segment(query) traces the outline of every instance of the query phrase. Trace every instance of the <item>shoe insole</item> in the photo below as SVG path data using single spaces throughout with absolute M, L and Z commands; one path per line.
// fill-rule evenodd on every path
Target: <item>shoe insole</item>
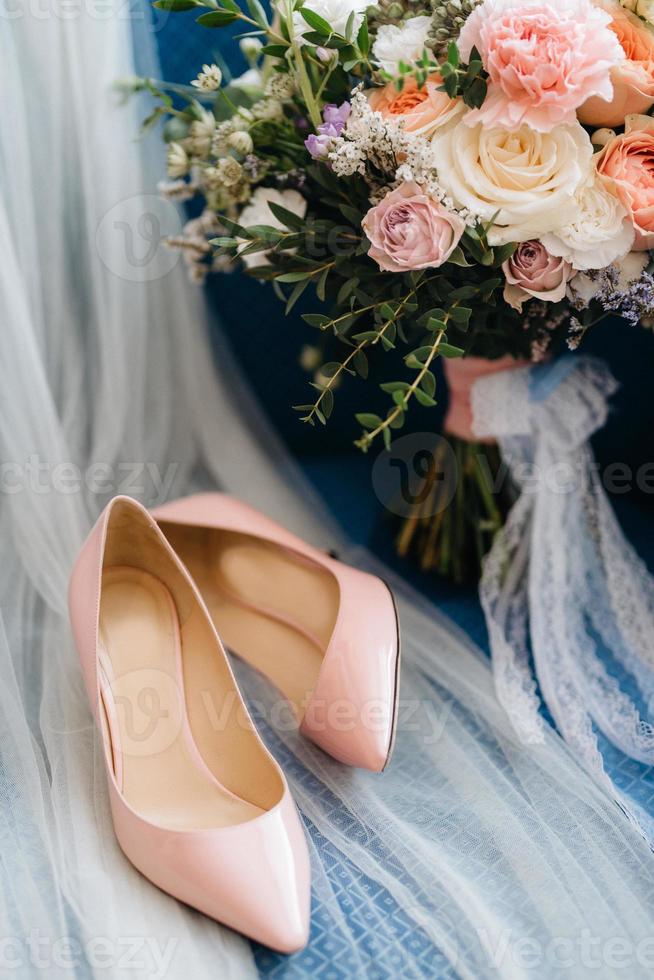
M 276 545 L 246 534 L 171 525 L 164 525 L 165 533 L 189 569 L 201 591 L 221 639 L 230 650 L 266 676 L 291 703 L 298 721 L 302 719 L 309 699 L 315 687 L 325 651 L 333 631 L 339 604 L 339 589 L 335 577 L 314 563 Z
M 103 694 L 105 728 L 109 728 L 114 761 L 119 752 L 123 795 L 132 808 L 146 819 L 160 826 L 184 830 L 224 827 L 251 820 L 265 811 L 234 795 L 219 783 L 204 761 L 193 739 L 186 712 L 181 656 L 192 656 L 192 651 L 185 651 L 174 602 L 169 591 L 159 579 L 137 568 L 118 566 L 104 571 L 100 615 L 100 638 L 104 648 L 102 659 L 108 661 L 109 689 Z

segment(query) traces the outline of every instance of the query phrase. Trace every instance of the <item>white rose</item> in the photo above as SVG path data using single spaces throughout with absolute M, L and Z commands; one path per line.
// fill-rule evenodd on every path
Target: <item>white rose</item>
M 554 232 L 543 236 L 542 242 L 550 254 L 562 258 L 578 270 L 601 269 L 627 254 L 633 245 L 635 234 L 633 224 L 622 204 L 597 181 L 593 180 L 581 186 L 576 195 L 576 213 L 571 213 L 565 223 Z
M 317 14 L 327 22 L 335 33 L 344 36 L 350 15 L 354 12 L 353 29 L 353 36 L 355 37 L 363 21 L 363 16 L 371 0 L 307 0 L 303 5 L 305 10 L 309 10 Z M 312 30 L 298 10 L 293 14 L 293 24 L 295 35 L 303 44 L 302 35 Z
M 402 61 L 408 64 L 416 62 L 422 55 L 432 22 L 430 16 L 417 16 L 404 21 L 399 25 L 383 25 L 378 28 L 377 37 L 372 48 L 374 60 L 379 64 L 381 68 L 393 75 L 399 74 L 398 62 Z
M 269 202 L 275 203 L 304 218 L 307 208 L 307 203 L 300 193 L 294 190 L 279 191 L 273 188 L 258 187 L 255 191 L 250 200 L 240 215 L 238 223 L 245 228 L 256 225 L 264 225 L 279 229 L 284 229 L 284 225 L 273 213 L 268 206 Z M 257 252 L 242 256 L 242 260 L 247 268 L 269 264 L 265 252 Z
M 575 206 L 574 194 L 590 173 L 593 151 L 589 136 L 579 124 L 555 127 L 548 133 L 538 133 L 524 126 L 513 132 L 500 128 L 484 128 L 481 123 L 471 127 L 465 124 L 465 120 L 446 133 L 437 132 L 433 139 L 433 156 L 440 183 L 458 207 L 465 208 L 485 221 L 496 218 L 487 238 L 492 245 L 538 239 L 558 226 L 565 210 Z

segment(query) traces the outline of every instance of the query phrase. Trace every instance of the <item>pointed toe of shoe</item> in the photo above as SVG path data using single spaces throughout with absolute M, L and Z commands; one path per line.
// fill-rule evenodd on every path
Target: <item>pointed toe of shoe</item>
M 212 831 L 180 832 L 154 826 L 143 821 L 126 808 L 114 791 L 112 800 L 116 830 L 123 851 L 137 868 L 164 891 L 255 941 L 283 953 L 297 952 L 307 944 L 310 924 L 310 867 L 306 837 L 295 805 L 287 788 L 278 807 L 249 822 Z
M 341 586 L 341 606 L 337 623 L 319 675 L 318 681 L 302 723 L 302 731 L 326 752 L 345 764 L 378 772 L 384 769 L 392 753 L 397 711 L 399 660 L 399 627 L 394 598 L 388 586 L 378 577 L 341 565 L 338 573 Z
M 308 876 L 303 870 L 298 874 L 298 853 L 289 858 L 282 849 L 278 854 L 266 853 L 263 865 L 264 854 L 251 855 L 247 875 L 233 876 L 229 887 L 225 887 L 225 860 L 209 862 L 214 879 L 207 891 L 206 913 L 217 920 L 223 922 L 257 942 L 278 952 L 288 954 L 298 952 L 307 945 L 310 925 L 310 888 Z

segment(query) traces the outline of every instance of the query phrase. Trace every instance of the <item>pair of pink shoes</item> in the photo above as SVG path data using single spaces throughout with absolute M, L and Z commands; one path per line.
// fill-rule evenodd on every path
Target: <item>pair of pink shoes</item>
M 391 753 L 396 716 L 399 649 L 397 616 L 391 592 L 380 579 L 353 569 L 315 549 L 247 505 L 221 494 L 205 494 L 172 502 L 151 513 L 130 497 L 118 496 L 104 510 L 77 559 L 70 582 L 70 614 L 87 690 L 103 738 L 115 832 L 125 854 L 142 873 L 166 892 L 252 938 L 284 953 L 304 947 L 309 933 L 310 870 L 305 836 L 282 770 L 263 744 L 245 707 L 221 642 L 269 678 L 296 713 L 302 734 L 343 763 L 381 772 Z

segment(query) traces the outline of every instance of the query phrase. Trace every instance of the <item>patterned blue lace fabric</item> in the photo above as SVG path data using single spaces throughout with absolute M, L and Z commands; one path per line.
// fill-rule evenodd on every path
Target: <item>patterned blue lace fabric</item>
M 306 828 L 328 871 L 329 883 L 360 950 L 360 963 L 353 969 L 348 944 L 337 934 L 318 893 L 313 896 L 311 937 L 307 950 L 291 957 L 280 956 L 262 947 L 255 947 L 256 962 L 261 975 L 271 977 L 346 980 L 362 975 L 379 980 L 396 977 L 404 958 L 397 951 L 409 949 L 422 977 L 447 978 L 457 976 L 447 960 L 401 911 L 387 892 L 360 873 L 356 877 L 358 887 L 352 888 L 352 868 L 346 857 L 321 837 L 310 823 Z M 355 541 L 368 546 L 432 600 L 484 650 L 488 651 L 484 617 L 473 590 L 462 590 L 426 576 L 394 557 L 389 534 L 376 521 L 367 462 L 356 457 L 318 458 L 314 455 L 300 458 L 305 471 Z M 226 64 L 236 75 L 245 68 L 236 44 L 228 41 L 237 30 L 208 32 L 195 25 L 193 13 L 157 16 L 157 37 L 163 77 L 170 81 L 188 82 L 214 51 L 218 64 Z M 628 758 L 601 737 L 600 746 L 610 777 L 632 803 L 646 829 L 654 833 L 654 774 L 651 769 Z M 627 533 L 654 570 L 654 536 L 651 530 L 654 517 L 630 502 L 622 502 L 619 512 Z M 233 277 L 220 283 L 222 317 L 226 318 L 233 306 L 243 324 L 242 279 Z M 290 772 L 298 762 L 261 717 L 257 718 L 262 731 L 280 762 Z M 373 893 L 385 926 L 382 934 L 361 914 L 360 895 Z M 283 355 L 289 383 L 280 385 L 286 404 L 288 388 L 306 383 L 295 366 L 295 354 L 288 348 Z M 282 310 L 261 296 L 266 317 L 253 316 L 253 329 L 270 331 L 271 319 L 282 319 Z M 277 424 L 285 417 L 277 404 L 268 405 L 264 394 L 264 406 Z M 302 437 L 291 436 L 289 442 L 302 449 Z M 316 781 L 315 793 L 328 794 L 329 790 Z M 650 339 L 635 338 L 635 343 L 651 347 Z M 369 841 L 371 848 L 383 847 L 383 841 Z M 234 333 L 227 322 L 225 327 L 233 342 Z M 338 817 L 346 822 L 349 816 L 344 810 Z M 294 423 L 289 412 L 284 427 Z M 453 834 L 465 832 L 465 828 L 453 828 Z M 259 297 L 246 302 L 258 304 Z

